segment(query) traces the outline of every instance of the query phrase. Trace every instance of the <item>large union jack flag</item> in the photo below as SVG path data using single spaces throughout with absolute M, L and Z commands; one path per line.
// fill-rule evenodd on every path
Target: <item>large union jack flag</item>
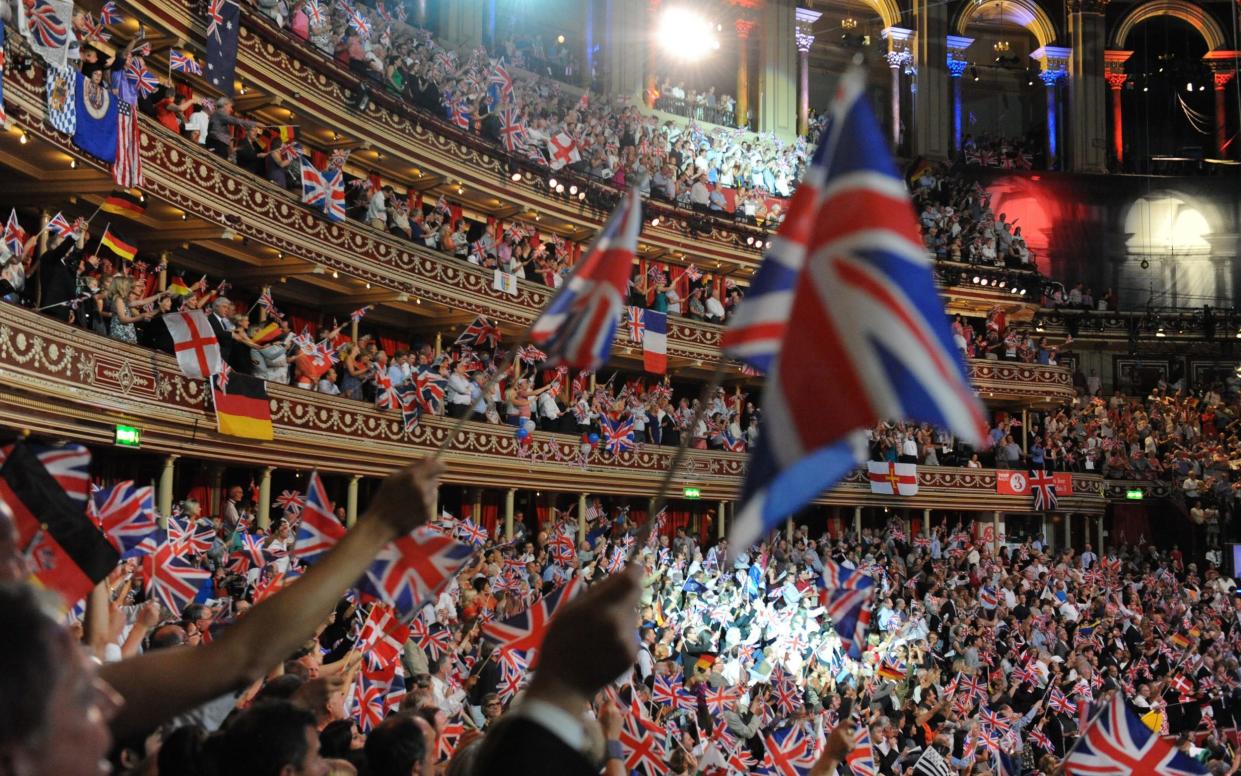
M 638 191 L 634 188 L 615 210 L 594 244 L 577 265 L 567 281 L 532 327 L 530 333 L 530 340 L 548 354 L 548 368 L 562 364 L 579 369 L 597 369 L 608 357 L 622 309 L 641 225 L 641 204 Z
M 634 697 L 622 719 L 622 724 L 618 739 L 625 754 L 625 772 L 630 773 L 642 773 L 646 776 L 654 776 L 669 772 L 665 747 L 666 732 L 664 727 L 646 718 L 644 711 L 638 700 Z
M 411 533 L 387 545 L 368 569 L 359 584 L 359 590 L 392 606 L 403 620 L 411 619 L 420 607 L 435 596 L 468 561 L 474 551 L 468 546 L 458 542 L 429 527 L 421 526 Z
M 131 481 L 125 481 L 92 494 L 93 511 L 97 524 L 110 542 L 123 554 L 131 551 L 158 528 L 155 515 L 154 491 L 150 486 L 138 487 Z
M 179 612 L 196 598 L 200 590 L 210 579 L 210 572 L 195 565 L 183 555 L 184 547 L 179 547 L 165 536 L 154 550 L 143 559 L 144 589 L 148 597 L 153 597 L 172 612 Z
M 798 723 L 767 733 L 764 737 L 767 759 L 765 763 L 771 773 L 781 776 L 807 776 L 816 760 L 815 741 L 803 724 Z
M 852 749 L 845 759 L 853 776 L 876 776 L 877 772 L 874 760 L 874 753 L 869 728 L 864 725 L 859 727 L 855 735 Z
M 643 336 L 646 328 L 645 321 L 645 309 L 637 306 L 630 306 L 626 308 L 626 322 L 629 338 L 632 342 L 639 343 L 643 342 Z
M 1033 496 L 1033 511 L 1054 511 L 1057 506 L 1057 495 L 1053 475 L 1045 470 L 1031 470 L 1029 480 L 1029 486 Z
M 501 332 L 499 326 L 483 316 L 479 316 L 467 327 L 457 339 L 454 344 L 462 344 L 472 346 L 483 346 L 494 348 L 500 344 Z
M 1067 755 L 1063 763 L 1065 773 L 1074 776 L 1185 776 L 1207 773 L 1202 765 L 1151 731 L 1139 718 L 1126 708 L 1122 695 L 1117 693 L 1089 727 L 1074 749 Z
M 482 626 L 483 638 L 495 643 L 504 650 L 522 653 L 530 663 L 534 663 L 534 656 L 541 644 L 551 620 L 559 606 L 575 597 L 582 588 L 581 578 L 575 575 L 567 583 L 550 594 L 541 598 L 524 611 L 506 620 L 485 622 Z
M 873 579 L 861 572 L 845 568 L 829 559 L 824 568 L 824 578 L 823 604 L 849 655 L 855 659 L 859 659 L 870 626 L 873 597 L 876 590 Z
M 506 150 L 511 153 L 515 152 L 527 145 L 528 141 L 528 136 L 525 124 L 521 121 L 519 109 L 513 105 L 506 105 L 499 112 L 501 139 Z
M 832 109 L 832 123 L 795 194 L 789 212 L 723 342 L 726 354 L 767 373 L 763 411 L 766 426 L 752 455 L 730 546 L 738 552 L 856 466 L 860 430 L 888 418 L 920 420 L 946 428 L 970 444 L 980 447 L 988 430 L 960 355 L 956 349 L 904 182 L 896 171 L 865 95 L 865 72 L 856 68 L 842 79 Z M 821 398 L 823 385 L 833 386 L 833 402 L 825 408 Z
M 300 521 L 294 545 L 294 557 L 306 564 L 314 564 L 345 535 L 345 528 L 335 516 L 320 477 L 316 471 L 311 474 L 305 499 L 305 505 L 300 514 Z
M 634 423 L 631 417 L 623 420 L 610 418 L 603 414 L 600 418 L 600 425 L 603 436 L 602 442 L 604 449 L 614 456 L 634 450 Z

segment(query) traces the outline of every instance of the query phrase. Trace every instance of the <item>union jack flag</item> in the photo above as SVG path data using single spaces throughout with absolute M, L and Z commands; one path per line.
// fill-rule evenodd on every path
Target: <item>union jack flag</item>
M 1126 707 L 1122 695 L 1118 693 L 1095 719 L 1063 761 L 1064 771 L 1070 776 L 1101 776 L 1139 774 L 1146 776 L 1187 776 L 1208 772 L 1202 765 L 1153 732 Z
M 465 98 L 461 98 L 450 102 L 450 117 L 451 123 L 460 128 L 465 130 L 469 130 L 471 126 L 471 118 Z
M 66 20 L 61 18 L 52 4 L 46 0 L 24 0 L 26 8 L 28 31 L 37 41 L 39 45 L 45 48 L 57 49 L 65 47 L 68 43 L 69 29 Z
M 315 563 L 343 537 L 346 531 L 344 527 L 332 512 L 332 505 L 328 498 L 323 484 L 317 471 L 312 473 L 308 485 L 304 508 L 300 513 L 300 520 L 294 546 L 294 557 L 307 565 Z
M 368 569 L 359 584 L 359 590 L 392 606 L 403 619 L 410 619 L 426 601 L 433 599 L 448 582 L 468 561 L 473 553 L 471 548 L 452 539 L 429 527 L 423 526 L 387 545 Z
M 501 333 L 499 326 L 483 316 L 479 316 L 469 325 L 457 339 L 454 344 L 464 344 L 490 347 L 495 348 L 500 343 Z
M 641 772 L 647 776 L 654 776 L 668 772 L 665 744 L 666 733 L 664 727 L 646 718 L 643 708 L 637 698 L 633 698 L 623 718 L 618 738 L 625 755 L 625 773 Z
M 559 532 L 548 544 L 548 552 L 552 557 L 553 561 L 563 566 L 570 566 L 576 556 L 576 551 L 573 539 L 566 532 Z
M 709 712 L 715 716 L 720 716 L 731 707 L 741 696 L 739 689 L 730 687 L 707 689 L 704 699 Z
M 54 235 L 58 237 L 65 238 L 72 234 L 73 230 L 72 226 L 59 211 L 55 216 L 50 219 L 46 228 Z
M 459 713 L 444 723 L 438 732 L 437 741 L 437 761 L 444 762 L 451 758 L 454 753 L 458 742 L 467 730 Z
M 377 602 L 371 608 L 363 625 L 356 643 L 356 648 L 364 654 L 370 669 L 380 670 L 386 667 L 398 658 L 411 634 L 411 627 L 400 622 L 391 607 Z
M 525 124 L 521 121 L 519 109 L 514 105 L 509 105 L 502 108 L 499 112 L 501 139 L 506 150 L 512 153 L 526 146 L 528 142 L 527 130 Z
M 383 720 L 386 709 L 386 697 L 391 684 L 381 671 L 379 675 L 364 670 L 359 673 L 352 700 L 352 714 L 357 719 L 359 730 L 369 732 Z
M 629 339 L 633 342 L 640 343 L 643 339 L 643 335 L 645 331 L 645 309 L 637 306 L 630 306 L 626 308 L 626 321 Z
M 159 90 L 160 82 L 157 76 L 146 67 L 144 59 L 135 56 L 131 58 L 125 69 L 126 77 L 137 89 L 142 96 L 150 96 Z
M 641 224 L 641 204 L 638 191 L 634 188 L 615 210 L 591 249 L 577 264 L 566 282 L 531 328 L 531 341 L 548 352 L 548 366 L 566 365 L 580 369 L 597 369 L 608 357 L 622 308 Z
M 15 209 L 12 209 L 4 231 L 4 243 L 6 248 L 15 256 L 22 256 L 25 243 L 28 237 L 25 230 L 21 225 L 17 217 Z
M 511 95 L 513 88 L 513 79 L 504 66 L 502 61 L 494 64 L 488 79 L 488 83 L 498 86 L 502 97 Z
M 135 550 L 141 542 L 158 529 L 155 512 L 154 491 L 150 486 L 138 487 L 131 481 L 123 481 L 111 487 L 97 491 L 91 495 L 94 517 L 99 528 L 118 551 L 125 554 Z
M 444 410 L 445 392 L 447 381 L 436 372 L 428 367 L 423 367 L 413 376 L 413 387 L 416 393 L 418 403 L 422 410 L 431 415 L 442 415 Z
M 582 588 L 581 577 L 573 576 L 566 584 L 535 602 L 526 610 L 506 620 L 485 622 L 482 626 L 483 638 L 496 644 L 502 649 L 523 653 L 526 659 L 532 662 L 542 642 L 549 624 L 559 606 L 575 597 Z
M 229 568 L 236 573 L 244 574 L 253 568 L 263 568 L 272 558 L 263 545 L 262 538 L 249 533 L 240 533 L 239 547 L 232 552 L 230 556 L 233 561 Z
M 297 515 L 306 505 L 306 499 L 300 491 L 294 490 L 284 490 L 276 499 L 272 506 L 279 507 L 284 515 L 291 517 Z
M 323 10 L 319 0 L 307 0 L 304 5 L 305 12 L 311 25 L 318 26 L 324 22 Z
M 600 424 L 603 435 L 602 441 L 604 449 L 614 456 L 634 450 L 634 425 L 632 417 L 623 420 L 610 418 L 604 414 L 600 418 Z
M 470 518 L 466 518 L 458 522 L 455 531 L 456 536 L 463 541 L 474 546 L 481 546 L 486 543 L 488 537 L 485 529 L 474 522 Z
M 372 33 L 372 29 L 370 21 L 352 3 L 342 0 L 341 5 L 345 12 L 349 26 L 353 28 L 363 40 L 369 39 Z
M 1032 728 L 1026 733 L 1031 742 L 1048 753 L 1055 754 L 1055 749 L 1051 740 L 1041 728 Z
M 1029 486 L 1033 496 L 1033 511 L 1054 511 L 1057 506 L 1057 495 L 1053 475 L 1043 470 L 1032 470 L 1029 479 Z
M 763 736 L 767 754 L 767 766 L 770 772 L 779 776 L 807 776 L 816 760 L 815 741 L 802 724 L 795 724 L 771 732 Z
M 117 5 L 113 0 L 108 0 L 99 11 L 98 22 L 100 26 L 105 26 L 122 23 L 125 18 L 119 13 Z
M 859 727 L 854 736 L 853 748 L 846 757 L 846 761 L 853 776 L 876 776 L 877 772 L 874 761 L 874 753 L 869 728 L 864 725 Z
M 829 616 L 849 655 L 855 659 L 860 658 L 870 624 L 875 585 L 872 579 L 858 571 L 848 569 L 829 559 L 824 566 L 824 590 L 822 594 L 823 602 Z
M 1077 707 L 1059 688 L 1053 688 L 1048 695 L 1048 707 L 1060 713 L 1071 715 L 1077 713 Z
M 450 631 L 439 624 L 429 625 L 420 617 L 416 617 L 410 624 L 410 638 L 433 659 L 438 659 L 441 655 L 449 653 L 452 649 L 452 640 Z
M 981 446 L 988 429 L 950 330 L 904 181 L 897 173 L 866 98 L 865 73 L 855 68 L 842 79 L 832 109 L 830 127 L 794 196 L 787 215 L 722 343 L 726 354 L 769 374 L 763 401 L 767 423 L 751 458 L 730 547 L 744 548 L 856 466 L 861 430 L 885 418 L 919 419 L 948 429 L 971 445 Z M 837 389 L 830 407 L 823 407 L 820 390 L 825 378 Z
M 745 440 L 740 438 L 736 438 L 732 436 L 731 432 L 725 431 L 721 437 L 721 443 L 724 450 L 732 452 L 745 452 L 747 447 Z
M 165 535 L 157 548 L 143 558 L 144 589 L 147 597 L 153 597 L 171 611 L 179 613 L 198 596 L 200 590 L 210 579 L 210 572 L 196 566 L 179 551 Z
M 675 674 L 668 674 L 656 675 L 653 679 L 651 694 L 651 701 L 656 704 L 667 707 L 673 708 L 678 705 L 678 699 L 682 688 L 683 676 L 679 671 Z
M 396 410 L 401 408 L 401 401 L 393 382 L 386 369 L 377 363 L 373 367 L 372 380 L 376 387 L 376 408 L 383 410 Z

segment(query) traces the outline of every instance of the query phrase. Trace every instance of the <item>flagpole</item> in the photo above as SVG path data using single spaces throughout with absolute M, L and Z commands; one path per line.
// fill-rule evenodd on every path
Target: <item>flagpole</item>
M 657 517 L 666 505 L 672 478 L 684 459 L 692 433 L 705 415 L 706 407 L 711 396 L 721 384 L 727 363 L 726 359 L 721 355 L 710 378 L 702 391 L 689 428 L 682 432 L 679 444 L 668 467 L 665 471 L 651 511 L 646 522 L 639 528 L 627 562 L 633 562 L 642 548 L 648 540 L 657 521 Z

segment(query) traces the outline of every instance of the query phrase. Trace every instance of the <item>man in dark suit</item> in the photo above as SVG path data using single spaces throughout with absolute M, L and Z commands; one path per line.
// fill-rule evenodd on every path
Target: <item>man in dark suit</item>
M 209 322 L 217 338 L 222 359 L 235 371 L 248 375 L 252 368 L 249 345 L 235 337 L 237 330 L 231 319 L 235 311 L 233 303 L 225 297 L 219 297 L 213 301 L 208 317 Z

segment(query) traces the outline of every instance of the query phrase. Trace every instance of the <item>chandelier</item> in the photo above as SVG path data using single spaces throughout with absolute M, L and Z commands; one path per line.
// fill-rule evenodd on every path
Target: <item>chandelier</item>
M 1006 38 L 993 43 L 993 48 L 996 54 L 1006 54 L 1011 50 L 1011 44 Z
M 849 31 L 856 29 L 858 25 L 858 21 L 852 17 L 846 17 L 841 22 L 842 29 Z

